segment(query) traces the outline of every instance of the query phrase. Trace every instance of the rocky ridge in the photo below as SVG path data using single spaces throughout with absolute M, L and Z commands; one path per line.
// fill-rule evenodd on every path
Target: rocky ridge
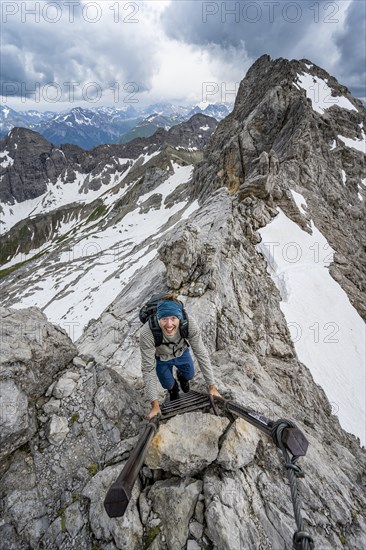
M 165 146 L 203 149 L 207 143 L 210 136 L 217 126 L 216 120 L 198 113 L 185 122 L 173 127 L 169 130 L 159 129 L 151 138 L 138 138 L 127 144 L 121 145 L 102 145 L 86 151 L 75 145 L 66 144 L 56 147 L 35 131 L 22 128 L 14 128 L 4 137 L 0 141 L 0 155 L 8 160 L 2 163 L 0 174 L 1 178 L 0 201 L 11 204 L 38 197 L 46 192 L 48 183 L 55 185 L 59 178 L 61 185 L 74 180 L 76 171 L 89 176 L 90 184 L 87 179 L 83 187 L 84 194 L 89 188 L 98 189 L 110 182 L 110 177 L 116 169 L 120 169 L 121 165 L 119 159 L 136 159 L 141 155 L 150 155 Z M 201 126 L 207 129 L 200 131 Z M 119 170 L 122 176 L 124 170 Z
M 319 220 L 324 209 L 345 251 L 349 237 L 359 252 L 355 262 L 360 287 L 365 274 L 359 242 L 360 218 L 354 217 L 346 226 L 341 223 L 349 198 L 359 210 L 352 189 L 332 180 L 342 199 L 336 208 L 324 186 L 329 185 L 318 175 L 318 166 L 328 166 L 332 178 L 335 168 L 321 138 L 315 143 L 316 127 L 324 125 L 323 117 L 315 117 L 304 94 L 288 83 L 295 72 L 307 69 L 308 62 L 272 61 L 266 56 L 258 61 L 244 80 L 231 118 L 221 123 L 210 142 L 207 152 L 184 191 L 200 198 L 200 207 L 154 242 L 158 252 L 130 280 L 98 319 L 92 320 L 75 346 L 59 331 L 65 350 L 65 360 L 58 363 L 49 386 L 40 392 L 31 385 L 26 394 L 32 415 L 38 419 L 38 430 L 28 432 L 26 444 L 14 450 L 14 440 L 23 443 L 24 426 L 5 417 L 9 440 L 5 440 L 2 474 L 2 511 L 1 540 L 10 548 L 57 548 L 163 550 L 246 550 L 291 548 L 294 525 L 287 481 L 279 455 L 272 442 L 241 420 L 229 426 L 228 419 L 195 412 L 171 419 L 162 425 L 152 444 L 125 518 L 110 520 L 102 508 L 103 495 L 112 481 L 116 478 L 141 432 L 148 404 L 144 396 L 138 346 L 138 310 L 154 290 L 174 288 L 183 295 L 187 309 L 200 323 L 221 393 L 274 419 L 283 417 L 291 419 L 301 427 L 309 441 L 308 455 L 300 460 L 306 476 L 299 484 L 306 526 L 315 539 L 317 549 L 362 549 L 365 545 L 366 524 L 362 511 L 366 504 L 363 486 L 366 456 L 356 437 L 344 431 L 322 389 L 315 384 L 309 370 L 298 360 L 286 321 L 280 309 L 281 296 L 267 271 L 267 263 L 256 247 L 260 240 L 259 229 L 275 217 L 279 206 L 303 229 L 310 232 L 309 219 Z M 275 139 L 267 141 L 268 129 L 255 133 L 250 120 L 266 120 L 268 109 L 279 98 L 294 104 L 292 112 L 294 131 L 306 122 L 312 130 L 308 135 L 312 159 L 307 187 L 294 178 L 304 144 L 300 143 L 292 160 L 287 145 L 296 143 L 277 136 L 286 128 L 280 115 L 270 133 Z M 55 330 L 37 310 L 16 311 L 3 309 L 3 326 L 16 321 L 19 326 L 17 342 L 41 378 L 45 363 L 37 357 L 38 344 L 24 327 L 35 318 L 51 333 Z M 358 310 L 363 312 L 363 300 L 352 288 L 352 268 L 342 275 L 344 285 Z M 11 347 L 5 356 L 6 372 L 1 378 L 6 384 L 20 361 Z M 306 217 L 298 208 L 290 191 L 295 187 L 305 195 L 309 206 Z M 364 164 L 355 161 L 346 174 L 364 175 Z M 23 389 L 15 380 L 7 395 L 14 400 Z M 263 101 L 254 90 L 263 79 L 268 83 Z M 341 145 L 339 154 L 361 160 L 359 154 Z M 196 375 L 194 389 L 205 390 L 201 374 Z M 246 147 L 236 147 L 239 128 Z M 296 114 L 299 103 L 305 107 L 297 119 Z M 248 169 L 243 177 L 242 167 L 248 157 Z M 113 221 L 124 219 L 120 211 Z M 255 149 L 248 141 L 255 136 Z M 359 115 L 365 114 L 356 102 Z M 52 352 L 58 357 L 57 345 Z

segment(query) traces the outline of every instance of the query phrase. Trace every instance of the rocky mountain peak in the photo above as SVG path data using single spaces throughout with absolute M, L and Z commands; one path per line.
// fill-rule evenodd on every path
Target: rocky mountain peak
M 305 151 L 311 150 L 313 143 L 317 148 L 315 156 L 319 150 L 319 139 L 321 135 L 330 148 L 333 141 L 342 146 L 340 135 L 350 136 L 361 143 L 354 145 L 362 148 L 364 137 L 365 109 L 359 100 L 352 97 L 347 88 L 341 85 L 324 70 L 307 60 L 300 61 L 283 59 L 271 60 L 268 55 L 264 55 L 255 62 L 241 82 L 233 110 L 219 125 L 206 157 L 206 165 L 211 173 L 208 179 L 214 189 L 224 184 L 233 192 L 257 169 L 257 160 L 261 152 L 269 153 L 272 148 L 277 157 L 294 157 L 298 151 L 293 151 L 292 143 L 306 143 Z M 224 163 L 226 158 L 230 168 L 220 166 L 215 160 L 215 152 L 223 149 L 224 153 L 220 158 Z M 296 161 L 305 165 L 306 155 L 303 151 Z M 197 185 L 197 192 L 207 189 Z M 226 175 L 222 180 L 222 167 Z
M 58 174 L 65 168 L 66 162 L 65 155 L 38 133 L 26 128 L 13 128 L 7 135 L 0 140 L 0 154 L 2 159 L 0 171 L 1 179 L 0 198 L 1 202 L 12 204 L 30 199 L 43 194 L 47 188 L 46 181 L 56 182 Z
M 110 183 L 110 175 L 120 168 L 118 158 L 134 160 L 144 154 L 152 154 L 166 146 L 189 148 L 200 150 L 204 148 L 217 125 L 217 121 L 211 117 L 200 114 L 195 114 L 187 121 L 181 123 L 167 130 L 160 128 L 149 138 L 138 138 L 124 145 L 105 145 L 96 147 L 90 151 L 86 151 L 74 145 L 66 144 L 58 148 L 48 141 L 38 133 L 26 128 L 14 128 L 4 137 L 0 141 L 0 153 L 2 160 L 0 170 L 1 183 L 0 192 L 0 201 L 9 204 L 39 197 L 46 193 L 47 189 L 56 185 L 57 180 L 62 184 L 72 181 L 76 173 L 81 172 L 86 178 L 90 175 L 94 181 L 93 188 L 100 188 L 103 183 Z M 104 174 L 96 182 L 96 174 Z M 108 174 L 104 168 L 109 164 Z
M 361 102 L 325 71 L 307 60 L 272 60 L 265 54 L 255 62 L 241 83 L 232 113 L 220 123 L 208 146 L 204 160 L 197 168 L 194 175 L 194 186 L 197 197 L 203 200 L 214 190 L 224 185 L 240 201 L 256 197 L 265 199 L 270 208 L 279 204 L 290 217 L 298 211 L 291 195 L 290 188 L 301 193 L 309 202 L 314 221 L 343 260 L 331 269 L 333 274 L 348 289 L 351 300 L 365 318 L 366 312 L 359 289 L 359 284 L 364 288 L 365 259 L 361 235 L 364 229 L 364 221 L 366 170 L 365 165 L 366 141 L 365 137 L 366 111 Z M 345 266 L 348 262 L 353 264 L 352 274 Z M 297 217 L 297 223 L 304 223 Z

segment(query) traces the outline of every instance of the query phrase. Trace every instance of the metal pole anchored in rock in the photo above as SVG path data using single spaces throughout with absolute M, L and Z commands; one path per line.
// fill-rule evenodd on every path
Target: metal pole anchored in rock
M 291 497 L 296 524 L 298 529 L 294 534 L 293 541 L 294 550 L 313 550 L 314 546 L 314 541 L 311 535 L 304 528 L 300 502 L 297 487 L 297 477 L 304 477 L 301 468 L 296 462 L 300 456 L 305 456 L 308 446 L 308 442 L 302 431 L 293 423 L 286 419 L 282 419 L 275 421 L 269 419 L 262 415 L 243 406 L 219 397 L 214 396 L 214 400 L 227 412 L 231 414 L 235 414 L 252 424 L 271 437 L 276 445 L 282 451 L 284 459 L 286 471 L 290 486 Z M 290 457 L 289 452 L 291 452 L 292 458 Z
M 276 421 L 271 420 L 259 413 L 243 406 L 220 397 L 214 396 L 214 400 L 225 410 L 242 418 L 253 425 L 272 438 L 277 446 L 280 447 L 279 443 L 276 437 L 274 428 L 276 427 L 278 422 L 286 422 L 287 424 L 282 433 L 282 439 L 281 443 L 290 451 L 294 457 L 305 456 L 308 446 L 308 442 L 302 431 L 294 424 L 286 420 Z
M 104 501 L 104 506 L 108 516 L 112 518 L 123 516 L 131 498 L 132 490 L 144 461 L 147 451 L 152 439 L 155 434 L 159 424 L 160 417 L 156 416 L 149 422 L 134 449 L 131 453 L 122 471 L 115 482 L 111 486 L 108 491 Z

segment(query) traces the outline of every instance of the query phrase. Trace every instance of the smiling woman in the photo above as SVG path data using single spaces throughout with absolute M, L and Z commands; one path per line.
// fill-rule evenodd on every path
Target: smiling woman
M 195 372 L 193 360 L 189 348 L 191 348 L 197 360 L 208 387 L 209 393 L 219 396 L 214 380 L 211 364 L 208 353 L 203 343 L 198 325 L 194 319 L 186 313 L 182 304 L 174 294 L 162 297 L 158 303 L 152 319 L 142 327 L 140 334 L 140 347 L 142 363 L 142 369 L 147 395 L 153 407 L 146 418 L 150 419 L 161 412 L 158 399 L 157 386 L 157 377 L 163 389 L 167 389 L 171 400 L 179 399 L 179 382 L 181 390 L 185 393 L 189 391 L 190 387 L 189 381 L 194 377 Z M 177 380 L 174 376 L 173 367 L 177 370 Z M 156 339 L 156 333 L 160 329 L 160 338 Z
M 170 336 L 174 335 L 177 331 L 180 322 L 183 318 L 182 306 L 181 306 L 180 302 L 176 299 L 174 295 L 164 297 L 162 301 L 158 304 L 157 311 L 157 317 L 159 324 L 163 331 L 163 334 Z
M 168 317 L 164 317 L 159 320 L 159 324 L 162 329 L 163 333 L 167 336 L 172 336 L 176 333 L 179 326 L 179 318 L 175 316 L 166 316 Z

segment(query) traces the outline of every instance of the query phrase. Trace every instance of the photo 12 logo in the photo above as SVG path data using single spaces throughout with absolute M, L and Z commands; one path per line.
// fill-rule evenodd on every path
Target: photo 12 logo
M 334 24 L 340 22 L 336 15 L 340 9 L 338 3 L 333 1 L 325 2 L 306 2 L 252 1 L 229 1 L 227 2 L 202 2 L 202 23 L 209 23 L 213 21 L 224 23 L 251 23 L 266 22 L 273 23 L 280 19 L 291 24 L 299 22 L 304 17 L 310 15 L 315 23 L 321 22 Z
M 227 103 L 234 102 L 239 88 L 239 81 L 232 84 L 229 84 L 225 82 L 217 83 L 219 82 L 203 82 L 202 85 L 201 101 L 208 104 L 218 102 L 223 103 Z
M 93 1 L 88 2 L 72 1 L 57 2 L 55 1 L 46 2 L 32 1 L 10 1 L 6 0 L 1 2 L 1 23 L 4 24 L 14 21 L 19 21 L 22 23 L 41 23 L 41 22 L 53 24 L 60 22 L 74 23 L 81 20 L 84 22 L 93 24 L 97 23 L 103 19 L 112 19 L 114 23 L 139 23 L 138 13 L 139 15 L 140 5 L 136 2 L 125 2 L 117 1 L 113 3 L 109 2 Z
M 103 96 L 108 95 L 108 99 L 115 103 L 123 103 L 134 104 L 139 102 L 137 95 L 140 89 L 138 84 L 134 82 L 121 83 L 115 82 L 106 86 L 98 82 L 89 82 L 83 83 L 75 81 L 68 81 L 60 84 L 56 82 L 43 83 L 39 82 L 32 83 L 26 82 L 21 82 L 3 81 L 1 84 L 0 93 L 3 99 L 5 105 L 10 98 L 17 97 L 24 103 L 30 99 L 38 103 L 42 102 L 49 103 L 67 102 L 72 103 L 83 101 L 89 103 L 96 103 L 102 100 Z

